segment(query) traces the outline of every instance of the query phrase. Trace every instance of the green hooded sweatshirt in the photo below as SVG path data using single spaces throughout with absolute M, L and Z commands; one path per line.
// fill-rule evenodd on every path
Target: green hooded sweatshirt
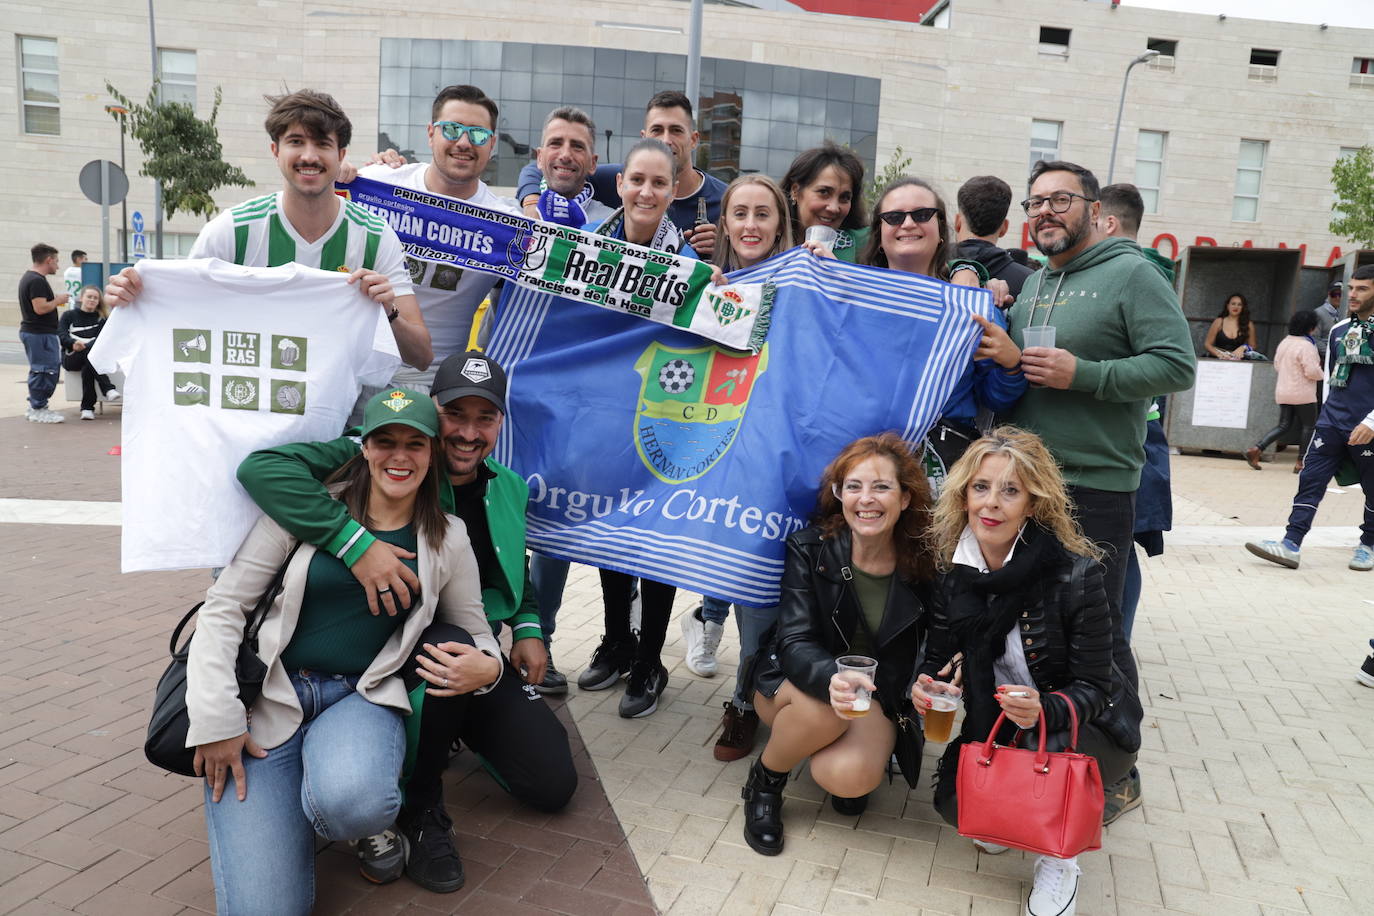
M 1069 484 L 1116 492 L 1136 491 L 1144 458 L 1145 415 L 1153 397 L 1187 389 L 1193 384 L 1196 363 L 1190 331 L 1172 287 L 1133 241 L 1113 236 L 1090 247 L 1061 268 L 1047 267 L 1028 280 L 1009 313 L 1009 333 L 1020 346 L 1025 326 L 1050 324 L 1056 328 L 1056 347 L 1070 351 L 1076 358 L 1075 374 L 1067 390 L 1031 386 L 1009 413 L 1011 421 L 1040 435 L 1058 461 Z

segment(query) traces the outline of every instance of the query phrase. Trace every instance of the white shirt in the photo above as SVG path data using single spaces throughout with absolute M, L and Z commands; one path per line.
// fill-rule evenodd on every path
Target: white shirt
M 495 275 L 442 263 L 425 261 L 406 255 L 404 259 L 419 307 L 430 334 L 434 357 L 429 372 L 423 373 L 403 367 L 393 380 L 396 384 L 428 386 L 439 363 L 449 356 L 466 351 L 476 312 L 499 278 Z M 360 168 L 358 174 L 363 178 L 434 194 L 424 182 L 431 165 L 422 161 L 394 168 L 382 163 Z M 513 199 L 499 197 L 480 179 L 476 192 L 464 201 L 469 204 L 508 214 L 523 215 L 523 211 Z
M 1034 685 L 1017 628 L 1013 626 L 1006 635 L 1004 654 L 993 663 L 994 684 Z M 953 563 L 972 567 L 986 574 L 990 571 L 973 530 L 966 526 L 961 536 L 953 557 Z M 1008 553 L 1003 565 L 1011 561 L 1020 532 Z
M 122 571 L 226 566 L 260 513 L 234 478 L 238 463 L 252 451 L 288 442 L 333 439 L 340 434 L 362 384 L 386 384 L 400 359 L 385 314 L 340 273 L 313 270 L 294 263 L 274 268 L 245 268 L 215 260 L 142 261 L 136 266 L 144 287 L 135 305 L 115 309 L 89 355 L 99 372 L 125 372 L 122 430 Z
M 75 307 L 78 303 L 78 296 L 82 286 L 81 280 L 82 272 L 80 267 L 72 265 L 63 270 L 63 278 L 66 291 L 69 295 L 67 307 Z

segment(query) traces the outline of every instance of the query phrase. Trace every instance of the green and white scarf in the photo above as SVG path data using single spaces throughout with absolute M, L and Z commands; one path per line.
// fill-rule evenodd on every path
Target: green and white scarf
M 1330 379 L 1330 385 L 1341 388 L 1348 386 L 1351 365 L 1374 365 L 1374 346 L 1370 346 L 1374 338 L 1374 316 L 1363 321 L 1352 318 L 1344 335 L 1337 340 L 1336 364 Z

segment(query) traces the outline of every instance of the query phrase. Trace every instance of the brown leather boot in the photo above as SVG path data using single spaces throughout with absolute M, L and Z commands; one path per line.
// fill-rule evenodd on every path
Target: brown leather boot
M 1245 450 L 1245 458 L 1247 462 L 1254 470 L 1262 470 L 1260 463 L 1261 449 L 1257 446 L 1251 446 Z

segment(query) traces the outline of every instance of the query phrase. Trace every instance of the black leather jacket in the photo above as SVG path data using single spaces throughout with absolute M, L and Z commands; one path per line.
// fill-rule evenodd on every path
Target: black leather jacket
M 1029 598 L 1016 623 L 1034 685 L 1043 695 L 1059 690 L 1074 700 L 1081 724 L 1095 723 L 1124 751 L 1139 750 L 1142 709 L 1135 689 L 1112 662 L 1113 628 L 1100 564 L 1090 558 L 1065 556 L 1053 573 L 1053 587 L 1045 590 L 1044 598 Z M 961 647 L 954 644 L 944 612 L 955 580 L 944 576 L 933 590 L 929 645 L 918 672 L 935 675 Z M 965 739 L 983 741 L 1000 710 L 988 691 L 966 690 Z M 1043 701 L 1047 731 L 1064 734 L 1069 728 L 1068 712 L 1056 697 Z M 977 682 L 976 672 L 965 671 L 965 686 Z M 981 726 L 982 734 L 969 733 Z
M 835 658 L 848 652 L 861 613 L 849 570 L 851 542 L 848 530 L 833 538 L 823 539 L 819 528 L 810 527 L 789 536 L 776 639 L 769 648 L 774 665 L 763 664 L 758 685 L 767 695 L 775 692 L 783 676 L 807 694 L 829 704 L 829 681 L 836 670 Z M 923 588 L 916 589 L 894 576 L 881 625 L 875 635 L 878 666 L 875 681 L 883 710 L 894 722 L 899 714 L 911 715 L 909 687 L 926 628 Z

